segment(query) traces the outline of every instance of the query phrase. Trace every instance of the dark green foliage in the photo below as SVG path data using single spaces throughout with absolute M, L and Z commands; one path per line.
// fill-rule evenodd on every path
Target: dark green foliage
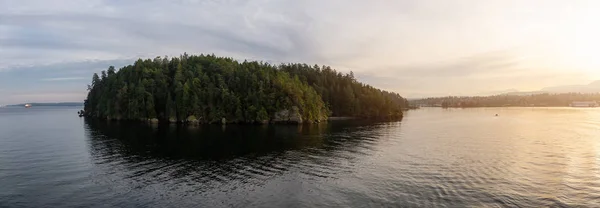
M 100 76 L 94 74 L 85 103 L 86 116 L 101 118 L 134 120 L 156 118 L 163 121 L 172 120 L 182 122 L 191 116 L 205 123 L 221 122 L 224 117 L 227 122 L 239 122 L 248 123 L 269 121 L 279 111 L 297 108 L 303 120 L 309 122 L 323 121 L 331 113 L 336 116 L 363 116 L 368 117 L 391 116 L 401 116 L 406 100 L 396 94 L 385 92 L 357 82 L 352 75 L 342 75 L 328 68 L 324 70 L 316 70 L 305 65 L 283 65 L 279 67 L 260 62 L 239 62 L 229 58 L 217 57 L 212 55 L 189 56 L 185 54 L 179 57 L 169 59 L 158 57 L 154 59 L 138 60 L 132 65 L 126 66 L 117 71 L 111 66 L 106 72 L 102 71 Z
M 289 64 L 285 65 L 281 65 L 280 69 L 300 78 L 303 82 L 308 84 L 313 87 L 329 107 L 333 116 L 368 117 L 375 117 L 379 118 L 392 117 L 401 117 L 403 110 L 408 108 L 408 101 L 398 94 L 380 90 L 368 85 L 358 82 L 354 77 L 354 73 L 344 74 L 340 73 L 326 66 L 321 67 L 317 66 L 309 66 L 305 64 Z

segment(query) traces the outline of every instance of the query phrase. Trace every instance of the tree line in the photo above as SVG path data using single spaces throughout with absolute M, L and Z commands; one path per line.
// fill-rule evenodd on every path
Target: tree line
M 380 90 L 356 81 L 352 73 L 343 74 L 328 67 L 310 66 L 303 64 L 292 64 L 272 65 L 268 63 L 253 61 L 238 61 L 231 58 L 208 55 L 192 55 L 184 54 L 178 57 L 159 57 L 144 60 L 139 59 L 134 63 L 117 70 L 112 66 L 98 74 L 93 75 L 92 82 L 88 87 L 88 94 L 84 104 L 85 116 L 115 120 L 155 120 L 175 122 L 197 121 L 203 123 L 223 122 L 232 123 L 263 123 L 276 121 L 281 112 L 287 112 L 305 122 L 318 122 L 326 120 L 328 116 L 377 117 L 401 117 L 403 109 L 408 105 L 407 101 L 398 94 Z

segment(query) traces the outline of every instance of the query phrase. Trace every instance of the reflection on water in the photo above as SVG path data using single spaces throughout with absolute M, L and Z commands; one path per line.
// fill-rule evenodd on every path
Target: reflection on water
M 259 156 L 276 151 L 282 151 L 307 147 L 318 147 L 323 145 L 323 134 L 326 130 L 327 125 L 286 126 L 282 125 L 275 128 L 267 125 L 259 126 L 227 125 L 229 126 L 208 125 L 197 127 L 193 127 L 169 125 L 151 125 L 120 122 L 108 122 L 88 121 L 87 125 L 92 138 L 92 142 L 101 142 L 96 147 L 101 147 L 98 151 L 120 149 L 126 155 L 128 151 L 133 154 L 146 154 L 156 157 L 176 159 L 182 158 L 193 159 L 207 159 L 221 160 L 250 154 Z M 102 147 L 103 142 L 116 138 L 122 146 L 118 147 Z
M 122 122 L 108 122 L 87 120 L 86 125 L 93 162 L 99 167 L 110 173 L 109 180 L 120 181 L 132 181 L 139 186 L 151 186 L 158 183 L 163 189 L 165 184 L 169 184 L 169 191 L 178 195 L 182 193 L 206 195 L 234 193 L 242 190 L 264 186 L 272 180 L 284 177 L 297 182 L 305 180 L 335 180 L 342 174 L 350 174 L 354 162 L 364 155 L 371 154 L 380 134 L 378 130 L 385 126 L 397 126 L 401 123 L 380 123 L 365 121 L 340 121 L 327 124 L 297 125 L 229 125 L 225 126 L 209 125 L 190 127 L 171 125 L 151 125 Z M 231 205 L 244 204 L 230 198 L 222 198 L 221 202 Z M 285 201 L 290 196 L 281 195 L 279 200 Z
M 548 108 L 497 108 L 451 109 L 427 108 L 408 112 L 402 122 L 339 121 L 317 125 L 289 126 L 210 125 L 190 128 L 178 126 L 155 126 L 137 123 L 89 121 L 76 117 L 76 109 L 62 108 L 0 111 L 0 207 L 86 207 L 93 206 L 128 207 L 474 207 L 597 207 L 600 202 L 600 109 Z

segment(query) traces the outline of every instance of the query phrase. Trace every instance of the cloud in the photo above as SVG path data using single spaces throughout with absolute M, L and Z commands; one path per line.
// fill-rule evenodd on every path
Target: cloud
M 492 51 L 454 59 L 441 61 L 434 61 L 430 63 L 424 63 L 409 65 L 402 65 L 386 68 L 381 71 L 385 71 L 392 72 L 394 76 L 401 76 L 410 78 L 427 77 L 435 78 L 440 77 L 444 78 L 478 76 L 479 77 L 486 75 L 491 76 L 499 76 L 518 72 L 521 68 L 519 59 L 509 51 Z
M 11 66 L 25 62 L 36 64 L 60 61 L 80 61 L 89 57 L 104 59 L 113 59 L 139 57 L 151 58 L 160 55 L 178 55 L 184 52 L 193 53 L 214 53 L 245 58 L 282 60 L 312 56 L 311 44 L 303 33 L 306 26 L 277 12 L 269 11 L 257 1 L 226 3 L 205 3 L 156 1 L 152 2 L 137 2 L 143 4 L 118 3 L 100 0 L 99 4 L 114 12 L 108 13 L 92 10 L 88 13 L 81 13 L 78 8 L 66 6 L 53 10 L 36 11 L 36 7 L 29 9 L 23 8 L 16 11 L 0 14 L 0 24 L 7 28 L 2 40 L 3 47 L 8 49 L 0 52 L 5 57 L 2 61 Z M 143 10 L 158 10 L 151 13 L 135 13 Z M 37 54 L 49 54 L 32 59 Z M 173 8 L 170 12 L 161 8 Z M 178 15 L 182 18 L 171 18 Z M 43 4 L 47 2 L 37 2 Z
M 352 0 L 306 1 L 286 0 L 234 0 L 224 1 L 202 0 L 132 0 L 128 1 L 100 0 L 77 1 L 67 0 L 3 0 L 0 9 L 0 87 L 12 91 L 24 88 L 28 90 L 51 89 L 60 94 L 71 88 L 84 88 L 89 80 L 75 79 L 38 83 L 45 79 L 89 77 L 111 65 L 118 67 L 131 63 L 138 58 L 153 58 L 157 56 L 177 56 L 184 52 L 191 54 L 208 53 L 240 59 L 261 60 L 274 63 L 289 62 L 328 65 L 345 72 L 352 70 L 358 78 L 372 85 L 405 94 L 453 94 L 500 90 L 512 88 L 539 88 L 543 86 L 585 82 L 581 75 L 565 69 L 555 69 L 553 64 L 539 65 L 540 59 L 552 60 L 552 57 L 530 58 L 531 54 L 542 54 L 546 51 L 561 51 L 553 47 L 557 39 L 570 40 L 565 34 L 565 27 L 582 34 L 581 16 L 593 27 L 595 8 L 600 8 L 595 1 L 527 0 L 519 1 L 495 0 L 463 0 L 458 3 L 442 0 L 378 0 L 366 1 Z M 560 83 L 550 83 L 544 78 L 561 75 Z
M 127 64 L 131 64 L 135 60 L 120 59 L 115 60 L 93 60 L 77 62 L 63 62 L 51 64 L 14 67 L 9 69 L 0 70 L 0 90 L 0 104 L 7 104 L 27 102 L 55 102 L 64 99 L 70 101 L 76 101 L 85 99 L 87 86 L 91 81 L 93 73 L 98 73 L 112 65 L 119 68 Z
M 87 78 L 83 77 L 58 77 L 56 78 L 45 78 L 41 80 L 44 81 L 68 81 L 79 80 L 83 80 Z
M 585 74 L 553 68 L 546 68 L 538 70 L 530 65 L 529 60 L 525 60 L 514 49 L 488 52 L 444 61 L 429 63 L 391 67 L 370 72 L 363 72 L 355 73 L 358 78 L 368 83 L 374 83 L 381 88 L 392 91 L 401 91 L 405 96 L 413 98 L 418 97 L 423 97 L 457 95 L 482 95 L 486 92 L 501 91 L 512 89 L 517 85 L 522 90 L 537 90 L 544 86 L 553 85 L 557 83 L 575 83 L 579 80 L 585 80 Z M 557 81 L 557 77 L 562 78 Z

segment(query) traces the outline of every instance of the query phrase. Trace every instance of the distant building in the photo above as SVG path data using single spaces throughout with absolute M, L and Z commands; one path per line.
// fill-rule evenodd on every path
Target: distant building
M 595 101 L 575 101 L 570 104 L 571 107 L 599 107 L 599 104 Z

